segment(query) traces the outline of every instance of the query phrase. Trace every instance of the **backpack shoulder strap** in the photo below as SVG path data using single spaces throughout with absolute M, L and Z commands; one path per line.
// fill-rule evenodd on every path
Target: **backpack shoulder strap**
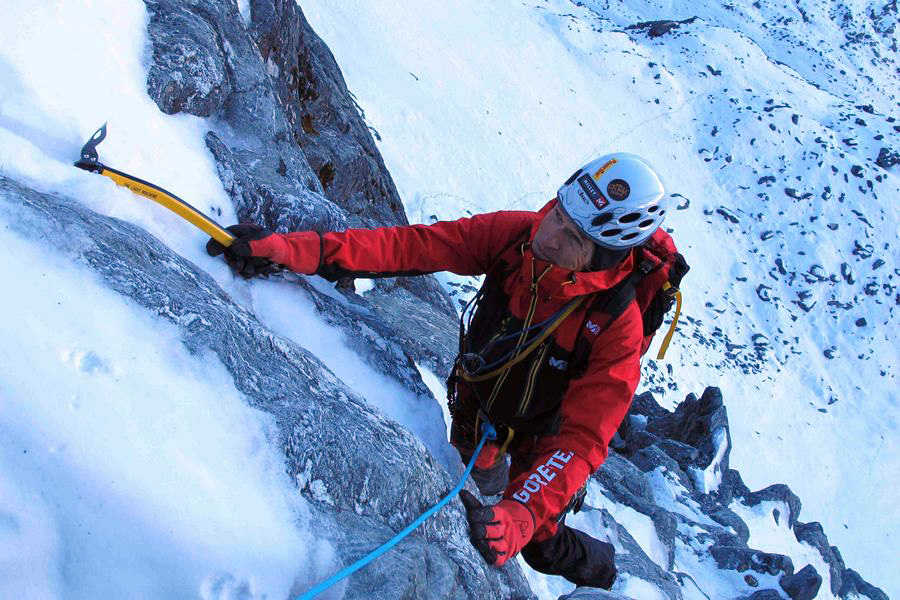
M 479 289 L 466 305 L 460 313 L 459 326 L 459 344 L 458 353 L 462 354 L 465 350 L 465 342 L 467 330 L 466 316 L 468 315 L 470 323 L 483 299 L 493 291 L 500 287 L 505 279 L 517 269 L 523 255 L 523 244 L 527 242 L 530 234 L 531 224 L 513 237 L 511 241 L 498 253 L 485 273 L 485 277 Z
M 582 323 L 578 330 L 572 357 L 570 362 L 576 369 L 581 370 L 586 366 L 592 346 L 585 337 L 584 331 L 592 315 L 599 313 L 606 315 L 606 319 L 599 328 L 598 335 L 609 328 L 615 320 L 619 318 L 636 298 L 636 290 L 642 279 L 662 265 L 647 259 L 640 248 L 636 257 L 636 266 L 628 276 L 615 286 L 605 291 L 596 293 L 585 311 Z

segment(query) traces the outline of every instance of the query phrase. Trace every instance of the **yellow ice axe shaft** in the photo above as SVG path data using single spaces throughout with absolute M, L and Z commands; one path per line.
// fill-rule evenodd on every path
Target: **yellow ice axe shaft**
M 106 123 L 91 137 L 82 149 L 81 158 L 74 166 L 111 178 L 117 184 L 124 187 L 161 205 L 195 226 L 226 247 L 230 246 L 235 239 L 233 235 L 208 216 L 175 195 L 158 186 L 118 170 L 105 166 L 99 162 L 96 147 L 106 137 Z
M 115 169 L 100 165 L 101 169 L 95 172 L 110 178 L 117 184 L 128 189 L 137 194 L 150 199 L 173 212 L 206 233 L 227 248 L 236 239 L 233 235 L 199 210 L 162 188 Z

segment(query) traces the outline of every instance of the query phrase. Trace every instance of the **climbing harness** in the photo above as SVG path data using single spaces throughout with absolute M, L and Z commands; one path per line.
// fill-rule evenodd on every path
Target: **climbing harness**
M 197 209 L 168 191 L 153 184 L 118 170 L 109 167 L 100 163 L 96 147 L 105 139 L 107 124 L 103 124 L 85 144 L 81 151 L 81 159 L 74 164 L 79 168 L 105 176 L 113 180 L 117 184 L 126 188 L 137 194 L 148 198 L 168 209 L 195 226 L 226 247 L 230 246 L 235 239 L 232 234 L 212 219 Z
M 318 584 L 297 598 L 297 600 L 307 600 L 313 598 L 338 582 L 344 579 L 385 553 L 410 534 L 415 529 L 439 510 L 457 495 L 463 487 L 473 468 L 486 441 L 496 439 L 497 435 L 495 430 L 489 423 L 485 422 L 481 426 L 482 436 L 467 467 L 457 485 L 439 502 L 415 520 L 403 530 L 382 545 L 326 580 Z

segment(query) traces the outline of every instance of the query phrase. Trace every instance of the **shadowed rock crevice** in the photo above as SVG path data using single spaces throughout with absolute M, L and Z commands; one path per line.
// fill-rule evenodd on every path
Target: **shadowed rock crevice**
M 409 224 L 399 194 L 363 118 L 361 110 L 347 87 L 340 69 L 328 47 L 311 28 L 296 2 L 281 0 L 252 0 L 250 4 L 251 34 L 265 63 L 295 141 L 302 150 L 311 169 L 315 172 L 325 195 L 346 212 L 346 227 L 375 227 Z M 396 296 L 404 290 L 447 315 L 455 315 L 455 310 L 445 292 L 433 277 L 399 277 L 385 284 Z M 428 335 L 439 335 L 437 331 L 430 330 Z M 442 377 L 450 373 L 441 369 Z M 387 310 L 391 307 L 378 305 Z
M 312 168 L 318 172 L 326 165 L 330 165 L 333 178 L 325 192 L 330 199 L 348 212 L 351 227 L 366 227 L 408 224 L 398 193 L 339 68 L 331 52 L 310 26 L 296 2 L 288 0 L 252 0 L 250 4 L 251 26 L 250 32 L 269 70 L 292 130 L 294 138 L 303 150 Z

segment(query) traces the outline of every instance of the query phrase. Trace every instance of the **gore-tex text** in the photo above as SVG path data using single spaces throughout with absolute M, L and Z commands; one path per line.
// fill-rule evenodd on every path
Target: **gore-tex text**
M 545 463 L 537 467 L 524 483 L 521 489 L 512 494 L 513 498 L 521 502 L 526 503 L 530 500 L 532 495 L 551 482 L 572 458 L 575 453 L 559 450 L 552 455 Z

